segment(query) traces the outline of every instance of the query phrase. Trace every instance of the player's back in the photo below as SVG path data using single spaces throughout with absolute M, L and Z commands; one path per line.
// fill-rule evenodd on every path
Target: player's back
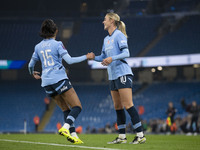
M 59 56 L 58 52 L 58 48 L 59 42 L 53 39 L 45 39 L 40 42 L 40 43 L 36 45 L 35 50 L 35 51 L 38 55 L 41 61 L 43 70 L 57 66 L 61 65 L 62 64 L 61 62 L 62 58 Z
M 64 66 L 62 64 L 62 56 L 68 52 L 66 51 L 68 50 L 64 49 L 62 42 L 57 41 L 53 39 L 45 39 L 35 46 L 35 55 L 40 59 L 42 66 L 42 86 L 53 84 L 61 80 L 62 79 L 66 79 L 67 77 Z

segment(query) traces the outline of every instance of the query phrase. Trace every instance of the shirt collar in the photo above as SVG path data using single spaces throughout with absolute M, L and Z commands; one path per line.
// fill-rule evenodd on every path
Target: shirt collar
M 48 39 L 43 39 L 44 41 L 53 40 L 55 38 L 50 38 Z
M 117 28 L 112 32 L 112 34 L 108 36 L 111 37 L 117 29 Z

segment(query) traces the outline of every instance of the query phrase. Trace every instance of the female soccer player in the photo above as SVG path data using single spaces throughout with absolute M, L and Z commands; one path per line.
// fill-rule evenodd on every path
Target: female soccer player
M 71 57 L 68 52 L 60 41 L 55 40 L 58 30 L 57 26 L 52 20 L 48 19 L 44 20 L 41 26 L 40 36 L 44 38 L 40 43 L 35 46 L 35 49 L 31 59 L 28 66 L 30 74 L 36 79 L 41 79 L 42 81 L 41 85 L 45 90 L 48 95 L 57 103 L 64 113 L 65 123 L 61 129 L 59 130 L 59 134 L 63 135 L 71 142 L 77 144 L 84 143 L 76 136 L 75 131 L 73 124 L 75 120 L 78 116 L 82 109 L 80 101 L 76 93 L 69 80 L 64 67 L 62 64 L 62 58 L 69 64 L 78 63 L 90 58 L 95 54 L 91 53 L 78 57 Z M 42 68 L 42 75 L 41 78 L 38 71 L 34 71 L 34 67 L 37 61 L 41 60 Z M 72 127 L 73 135 L 70 134 L 70 127 Z M 71 111 L 69 108 L 70 105 Z
M 103 22 L 104 26 L 104 30 L 108 31 L 109 35 L 104 38 L 104 41 L 101 55 L 95 56 L 94 60 L 97 61 L 102 62 L 102 65 L 107 66 L 107 68 L 110 84 L 110 88 L 113 101 L 117 116 L 117 123 L 119 132 L 119 136 L 114 140 L 112 142 L 108 142 L 108 144 L 126 143 L 127 141 L 125 132 L 126 124 L 126 118 L 124 108 L 125 107 L 131 118 L 133 126 L 137 134 L 133 140 L 130 144 L 138 144 L 145 143 L 146 139 L 143 133 L 142 125 L 139 117 L 138 113 L 133 104 L 132 97 L 132 84 L 133 74 L 131 69 L 127 63 L 125 58 L 130 56 L 127 43 L 127 37 L 125 25 L 121 20 L 120 22 L 120 17 L 115 13 L 108 13 L 105 17 Z

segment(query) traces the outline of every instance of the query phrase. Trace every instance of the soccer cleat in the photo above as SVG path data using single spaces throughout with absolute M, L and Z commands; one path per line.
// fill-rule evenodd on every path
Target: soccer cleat
M 128 144 L 141 144 L 145 143 L 146 139 L 145 136 L 141 137 L 135 136 L 134 140 Z
M 83 144 L 84 142 L 78 138 L 74 137 L 73 137 L 75 141 L 74 144 Z
M 66 129 L 62 127 L 63 128 L 60 128 L 58 132 L 60 136 L 61 135 L 64 136 L 62 133 L 62 131 L 65 131 Z
M 122 139 L 118 137 L 116 139 L 111 142 L 106 143 L 109 144 L 120 144 L 127 143 L 127 139 L 126 138 Z
M 62 127 L 58 132 L 59 134 L 65 136 L 69 142 L 74 143 L 76 142 L 74 137 L 71 136 L 69 130 L 66 129 Z

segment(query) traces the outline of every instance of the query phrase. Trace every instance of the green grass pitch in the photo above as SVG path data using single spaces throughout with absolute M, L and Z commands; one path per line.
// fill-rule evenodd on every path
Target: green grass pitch
M 116 134 L 82 134 L 78 136 L 84 141 L 84 144 L 79 145 L 75 145 L 70 143 L 62 136 L 55 134 L 29 134 L 25 135 L 21 134 L 0 134 L 0 150 L 67 150 L 84 150 L 95 149 L 110 150 L 114 149 L 139 150 L 200 150 L 200 136 L 196 136 L 174 135 L 146 135 L 147 140 L 145 144 L 141 144 L 135 145 L 128 144 L 134 137 L 134 135 L 130 135 L 130 134 L 127 135 L 128 143 L 126 144 L 120 144 L 110 145 L 106 144 L 108 140 L 109 141 L 111 141 L 118 135 Z M 76 147 L 71 147 L 74 146 Z

